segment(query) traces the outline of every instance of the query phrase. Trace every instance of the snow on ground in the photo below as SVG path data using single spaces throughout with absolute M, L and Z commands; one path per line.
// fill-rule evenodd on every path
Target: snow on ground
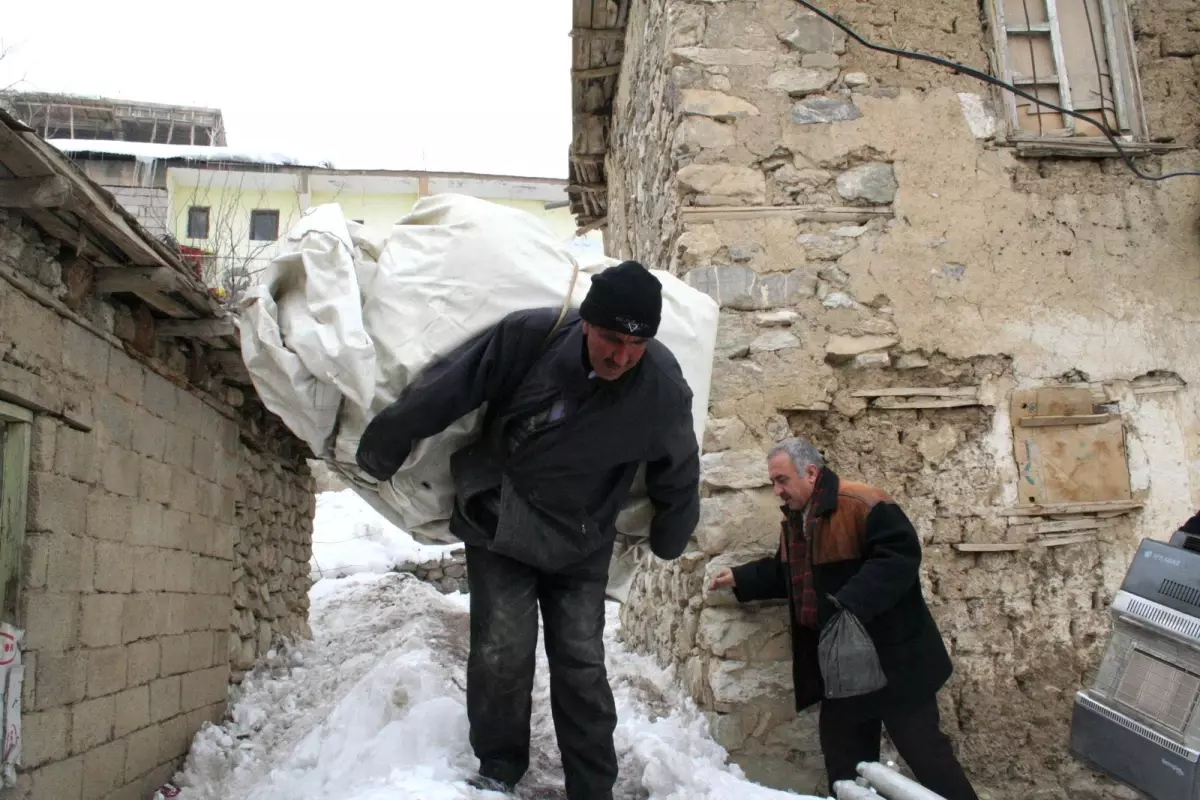
M 327 577 L 338 577 L 361 572 L 384 573 L 401 564 L 415 564 L 439 558 L 452 551 L 461 549 L 461 545 L 434 546 L 421 545 L 405 532 L 394 526 L 350 489 L 318 494 L 316 503 L 311 570 L 314 581 Z
M 477 764 L 469 746 L 465 702 L 465 671 L 469 638 L 468 597 L 443 594 L 412 576 L 375 568 L 390 556 L 417 546 L 393 528 L 368 539 L 380 548 L 356 574 L 317 581 L 310 592 L 313 639 L 270 654 L 266 663 L 247 675 L 232 697 L 231 719 L 219 727 L 208 725 L 198 734 L 177 784 L 184 788 L 179 800 L 482 800 L 501 796 L 476 790 L 464 783 Z M 726 752 L 709 737 L 705 717 L 677 690 L 672 671 L 660 669 L 653 660 L 625 651 L 617 640 L 617 604 L 609 603 L 606 634 L 609 674 L 619 710 L 616 740 L 621 772 L 614 796 L 624 799 L 686 800 L 735 797 L 750 800 L 799 797 L 746 782 L 737 767 L 726 764 Z M 540 645 L 534 699 L 531 769 L 517 791 L 522 798 L 566 798 L 549 708 L 547 666 Z M 319 537 L 327 558 L 351 564 L 364 553 L 334 557 L 334 527 L 379 525 L 370 509 L 350 493 L 329 493 L 318 500 Z

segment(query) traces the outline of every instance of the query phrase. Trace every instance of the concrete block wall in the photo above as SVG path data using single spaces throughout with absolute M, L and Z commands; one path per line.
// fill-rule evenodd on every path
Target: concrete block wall
M 130 212 L 151 235 L 157 237 L 171 232 L 170 214 L 167 189 L 151 187 L 130 187 L 107 185 L 106 188 L 125 209 Z
M 224 715 L 231 677 L 231 631 L 235 631 L 234 571 L 249 470 L 267 469 L 274 478 L 259 485 L 253 504 L 274 522 L 260 542 L 269 549 L 276 538 L 288 538 L 292 560 L 265 562 L 245 589 L 259 595 L 270 585 L 278 596 L 291 599 L 271 623 L 288 635 L 307 635 L 305 596 L 310 583 L 306 562 L 312 515 L 311 478 L 302 459 L 257 455 L 253 446 L 257 421 L 243 419 L 178 376 L 178 383 L 164 377 L 173 352 L 143 364 L 115 342 L 66 317 L 21 281 L 30 277 L 50 295 L 62 293 L 56 254 L 35 232 L 0 215 L 0 397 L 34 411 L 26 535 L 23 550 L 18 623 L 25 631 L 25 682 L 23 686 L 23 751 L 18 786 L 0 794 L 6 800 L 143 800 L 170 778 L 201 725 Z M 111 330 L 114 314 L 93 297 L 85 311 L 94 325 Z

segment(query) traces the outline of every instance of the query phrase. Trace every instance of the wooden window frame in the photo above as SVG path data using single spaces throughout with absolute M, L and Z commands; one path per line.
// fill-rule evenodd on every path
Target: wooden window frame
M 186 222 L 186 238 L 193 239 L 207 239 L 210 233 L 211 219 L 211 211 L 210 207 L 204 206 L 190 206 L 188 209 L 188 214 Z M 203 235 L 193 235 L 192 226 L 192 213 L 196 211 L 205 211 Z
M 0 440 L 4 444 L 0 449 L 0 562 L 0 620 L 16 625 L 20 609 L 21 560 L 24 547 L 33 415 L 27 409 L 0 401 L 0 422 L 5 434 Z
M 249 241 L 257 241 L 270 242 L 277 241 L 279 237 L 280 217 L 280 213 L 278 209 L 255 209 L 250 211 L 250 222 L 248 234 Z M 255 219 L 260 215 L 274 215 L 274 236 L 269 238 L 255 238 Z
M 1101 11 L 1101 24 L 1104 30 L 1102 45 L 1107 56 L 1117 124 L 1112 131 L 1122 144 L 1139 153 L 1152 146 L 1143 99 L 1131 18 L 1126 0 L 1097 0 Z M 1074 110 L 1070 90 L 1070 75 L 1064 75 L 1066 61 L 1057 11 L 1058 0 L 1026 0 L 1044 5 L 1049 22 L 1024 28 L 1005 27 L 1004 4 L 1022 0 L 986 0 L 987 18 L 991 31 L 994 54 L 994 73 L 1007 82 L 1016 84 L 1019 79 L 1014 75 L 1009 47 L 1012 37 L 1043 35 L 1050 36 L 1060 90 L 1061 106 Z M 1001 94 L 999 106 L 1004 109 L 1004 126 L 1007 142 L 1027 151 L 1029 155 L 1058 155 L 1111 157 L 1117 152 L 1103 135 L 1076 135 L 1074 119 L 1064 115 L 1065 130 L 1039 134 L 1023 130 L 1018 120 L 1017 98 L 1010 91 L 995 89 Z M 1030 84 L 1021 87 L 1036 94 Z

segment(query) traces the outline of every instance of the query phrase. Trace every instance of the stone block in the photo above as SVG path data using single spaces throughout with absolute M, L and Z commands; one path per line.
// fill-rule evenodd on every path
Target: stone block
M 690 164 L 679 170 L 677 177 L 681 190 L 756 203 L 765 202 L 766 183 L 764 174 L 759 169 L 723 164 Z
M 188 528 L 190 521 L 189 517 L 186 513 L 173 509 L 167 508 L 164 512 L 162 535 L 158 543 L 161 547 L 187 551 L 188 542 Z
M 155 638 L 134 642 L 128 645 L 129 660 L 128 679 L 131 686 L 141 685 L 159 676 L 160 672 L 160 640 Z
M 193 592 L 193 555 L 185 551 L 179 550 L 160 550 L 159 555 L 162 562 L 162 589 L 171 592 Z
M 743 67 L 750 66 L 772 66 L 776 59 L 773 53 L 761 50 L 729 48 L 680 47 L 672 50 L 671 55 L 675 63 L 691 63 L 707 66 Z
M 159 759 L 164 761 L 177 758 L 187 754 L 194 734 L 190 729 L 187 715 L 181 714 L 167 721 L 163 722 L 161 726 L 162 736 L 160 743 Z
M 730 125 L 704 116 L 688 116 L 683 119 L 676 133 L 676 145 L 684 149 L 717 149 L 734 146 L 735 141 L 734 128 Z
M 100 385 L 105 381 L 108 372 L 111 346 L 105 341 L 81 326 L 69 324 L 64 327 L 62 358 L 62 366 L 72 374 L 86 379 L 90 385 Z
M 84 698 L 86 692 L 87 670 L 87 659 L 85 651 L 73 650 L 61 653 L 38 652 L 35 676 L 37 689 L 35 706 L 39 709 L 47 709 L 72 704 Z
M 830 337 L 826 345 L 826 358 L 835 362 L 843 362 L 863 353 L 886 350 L 896 345 L 898 340 L 893 337 L 883 336 L 855 336 L 835 335 Z
M 186 389 L 181 389 L 179 396 L 177 413 L 174 419 L 176 423 L 185 427 L 195 434 L 200 434 L 218 423 L 219 415 L 204 403 L 196 394 Z
M 710 488 L 719 489 L 751 489 L 771 485 L 766 464 L 765 454 L 755 450 L 747 451 L 728 451 L 705 454 L 701 456 L 701 476 L 702 484 Z
M 838 76 L 836 70 L 814 69 L 801 67 L 781 70 L 773 73 L 768 77 L 767 85 L 768 89 L 785 93 L 793 97 L 801 97 L 818 92 L 822 92 L 830 86 Z
M 74 646 L 77 640 L 79 616 L 79 595 L 75 593 L 65 593 L 41 592 L 26 592 L 23 600 L 27 649 L 55 653 L 60 653 Z
M 180 390 L 172 383 L 158 374 L 150 373 L 146 375 L 143 403 L 147 410 L 158 417 L 169 420 L 173 419 L 178 405 L 178 394 Z
M 161 536 L 164 523 L 164 506 L 152 501 L 143 500 L 134 504 L 132 512 L 132 523 L 128 540 L 130 544 L 157 547 Z
M 164 461 L 169 464 L 191 470 L 194 458 L 194 452 L 196 440 L 192 431 L 180 425 L 168 425 L 166 429 L 166 441 Z
M 847 200 L 864 200 L 876 204 L 887 204 L 893 202 L 898 188 L 893 166 L 886 163 L 871 163 L 854 167 L 840 174 L 835 183 L 840 196 Z
M 726 121 L 747 117 L 759 116 L 760 111 L 754 104 L 744 99 L 716 91 L 700 89 L 686 89 L 680 95 L 680 111 L 685 114 L 707 117 L 717 120 Z
M 31 773 L 31 792 L 28 800 L 82 800 L 84 764 L 82 755 L 64 760 L 47 764 Z
M 186 674 L 182 677 L 182 698 L 184 710 L 189 711 L 202 707 L 226 702 L 228 697 L 229 666 L 223 664 L 215 667 Z
M 60 425 L 55 418 L 39 415 L 34 418 L 30 451 L 30 472 L 53 472 L 57 446 L 57 431 Z
M 862 112 L 851 102 L 825 97 L 812 97 L 801 101 L 795 104 L 792 109 L 792 121 L 797 124 L 818 124 L 853 121 L 862 118 Z
M 889 354 L 885 352 L 878 352 L 874 353 L 866 353 L 855 356 L 853 366 L 858 369 L 876 369 L 889 367 L 891 362 Z
M 115 698 L 111 695 L 81 702 L 71 707 L 72 715 L 72 752 L 82 753 L 112 739 L 116 716 Z
M 148 685 L 141 685 L 125 691 L 115 697 L 116 709 L 116 715 L 114 727 L 114 737 L 121 738 L 132 732 L 145 727 L 150 724 L 150 689 Z
M 117 447 L 130 448 L 132 441 L 133 405 L 114 395 L 103 393 L 94 398 L 93 405 L 97 431 L 108 443 Z
M 132 437 L 132 449 L 140 455 L 153 458 L 161 461 L 165 456 L 167 437 L 167 423 L 144 408 L 137 408 L 134 413 Z
M 65 759 L 69 754 L 70 711 L 66 708 L 55 709 L 34 713 L 24 712 L 21 717 L 22 733 L 22 753 L 21 766 L 26 769 L 35 768 L 47 762 Z
M 84 789 L 83 800 L 99 800 L 118 788 L 124 782 L 124 770 L 127 741 L 119 740 L 107 744 L 90 751 L 84 755 Z
M 139 467 L 139 497 L 143 500 L 165 505 L 171 502 L 171 482 L 172 472 L 170 468 L 155 459 L 145 457 L 140 460 Z
M 211 440 L 198 438 L 194 441 L 192 471 L 209 482 L 215 482 L 217 479 L 216 464 L 218 456 L 218 446 Z
M 81 536 L 54 534 L 48 534 L 39 538 L 46 545 L 47 555 L 46 587 L 50 592 L 67 593 L 74 593 L 91 588 L 92 580 L 90 572 L 93 566 L 92 542 Z
M 135 558 L 135 549 L 121 542 L 100 541 L 95 543 L 95 567 L 94 588 L 100 592 L 128 593 L 132 590 L 135 567 L 140 569 L 141 565 Z
M 96 438 L 94 434 L 77 431 L 63 425 L 56 435 L 54 471 L 60 475 L 82 483 L 93 483 L 96 479 Z
M 166 619 L 162 630 L 164 634 L 175 635 L 183 633 L 189 630 L 189 623 L 193 621 L 193 617 L 207 612 L 206 608 L 196 601 L 202 598 L 192 594 L 169 593 L 165 595 Z M 200 609 L 194 611 L 192 607 L 200 605 Z M 203 625 L 199 628 L 207 627 Z
M 125 781 L 131 781 L 144 775 L 155 767 L 159 762 L 159 753 L 161 734 L 160 725 L 152 725 L 135 732 L 126 738 L 127 745 L 124 776 Z
M 199 509 L 198 500 L 198 485 L 199 479 L 187 469 L 176 467 L 171 467 L 171 480 L 170 484 L 171 498 L 169 502 L 170 507 L 191 514 L 197 513 Z
M 115 693 L 126 688 L 128 684 L 128 649 L 124 646 L 116 646 L 87 651 L 88 665 L 87 694 L 89 698 L 99 697 Z
M 161 599 L 161 595 L 154 593 L 137 593 L 124 596 L 121 618 L 121 639 L 126 643 L 155 636 L 162 631 L 166 608 Z
M 215 644 L 218 634 L 213 631 L 200 631 L 188 634 L 187 650 L 188 654 L 188 670 L 193 671 L 206 669 L 213 666 L 214 658 Z
M 140 467 L 141 459 L 136 453 L 123 447 L 111 446 L 105 451 L 103 463 L 103 485 L 106 490 L 114 494 L 129 497 L 135 497 L 138 493 L 140 477 Z
M 748 431 L 745 425 L 740 419 L 734 417 L 718 419 L 709 418 L 706 424 L 704 438 L 704 451 L 709 452 L 718 452 L 731 449 L 739 444 Z
M 88 486 L 63 476 L 46 473 L 33 473 L 29 477 L 28 531 L 47 531 L 61 534 L 82 535 L 86 529 Z
M 843 31 L 811 12 L 805 12 L 799 17 L 797 27 L 778 37 L 799 53 L 810 54 L 823 53 L 840 54 L 845 52 L 846 38 Z
M 749 346 L 749 355 L 774 352 L 799 347 L 802 342 L 793 334 L 786 331 L 770 331 L 759 335 Z
M 145 371 L 141 364 L 118 350 L 110 348 L 108 376 L 107 382 L 108 386 L 115 394 L 136 405 L 142 401 L 145 381 Z
M 127 538 L 132 522 L 133 501 L 128 498 L 111 494 L 100 488 L 93 488 L 88 496 L 86 514 L 86 532 L 89 537 L 117 541 L 123 541 Z
M 838 56 L 832 53 L 809 53 L 803 55 L 801 59 L 801 65 L 806 68 L 821 69 L 837 69 L 840 62 Z
M 719 660 L 709 666 L 709 686 L 712 691 L 715 711 L 730 712 L 752 702 L 789 697 L 793 695 L 792 666 L 790 660 L 775 662 L 757 663 Z
M 180 701 L 181 682 L 179 676 L 169 676 L 152 681 L 149 685 L 150 693 L 150 713 L 152 722 L 160 722 L 178 714 L 181 710 Z
M 700 520 L 695 532 L 696 542 L 704 552 L 710 555 L 718 555 L 736 547 L 760 547 L 765 553 L 778 541 L 781 518 L 778 500 L 768 491 L 760 489 L 749 491 L 724 492 L 702 499 Z
M 764 613 L 743 608 L 704 608 L 701 613 L 697 631 L 697 644 L 721 658 L 742 661 L 768 662 L 790 660 L 792 653 L 786 608 L 771 609 L 772 613 Z
M 138 566 L 134 582 L 134 590 L 138 592 L 152 592 L 161 591 L 164 587 L 164 564 L 166 551 L 153 547 L 141 547 L 137 549 Z
M 186 634 L 178 634 L 163 637 L 161 651 L 161 671 L 164 676 L 181 674 L 193 669 L 191 663 L 190 636 Z

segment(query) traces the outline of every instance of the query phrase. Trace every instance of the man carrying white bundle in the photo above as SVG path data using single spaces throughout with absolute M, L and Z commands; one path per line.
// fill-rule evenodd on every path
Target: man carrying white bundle
M 550 672 L 551 706 L 570 800 L 611 799 L 618 768 L 612 739 L 617 715 L 604 664 L 604 599 L 618 513 L 643 462 L 647 492 L 654 509 L 648 542 L 658 558 L 675 559 L 682 553 L 699 519 L 699 455 L 691 414 L 692 393 L 674 356 L 655 338 L 662 310 L 661 283 L 639 263 L 628 260 L 595 276 L 579 311 L 561 318 L 558 307 L 514 312 L 422 372 L 417 381 L 366 427 L 356 457 L 361 468 L 378 480 L 389 480 L 418 442 L 486 403 L 480 438 L 451 456 L 456 498 L 449 528 L 466 546 L 471 613 L 467 700 L 471 744 L 481 764 L 474 786 L 510 792 L 529 767 L 531 701 L 540 603 Z

